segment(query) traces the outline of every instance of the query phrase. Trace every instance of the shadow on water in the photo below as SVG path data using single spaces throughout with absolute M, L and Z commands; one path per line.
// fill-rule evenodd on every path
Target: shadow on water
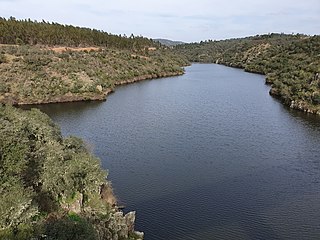
M 288 114 L 292 117 L 296 119 L 304 122 L 307 126 L 319 131 L 320 129 L 320 116 L 315 114 L 307 113 L 289 108 L 289 107 L 284 106 L 285 109 Z
M 81 102 L 76 102 L 56 103 L 45 104 L 25 105 L 19 106 L 19 108 L 27 110 L 29 110 L 33 108 L 36 108 L 42 111 L 52 117 L 62 114 L 62 113 L 77 114 L 90 110 L 93 110 L 101 106 L 104 102 L 98 101 L 79 101 Z

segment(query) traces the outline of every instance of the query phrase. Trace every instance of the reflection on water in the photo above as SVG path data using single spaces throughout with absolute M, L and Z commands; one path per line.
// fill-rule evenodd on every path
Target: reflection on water
M 97 101 L 82 101 L 84 102 L 58 103 L 54 103 L 38 105 L 23 105 L 19 107 L 27 110 L 33 108 L 37 108 L 46 113 L 50 115 L 53 119 L 56 115 L 58 116 L 62 114 L 66 114 L 78 118 L 82 116 L 82 114 L 87 114 L 86 111 L 94 110 L 98 108 L 103 102 Z
M 94 151 L 101 159 L 103 167 L 109 169 L 111 179 L 116 193 L 128 211 L 137 210 L 137 229 L 145 231 L 147 240 L 170 239 L 320 239 L 320 120 L 319 116 L 310 115 L 288 109 L 268 95 L 269 87 L 264 84 L 264 76 L 246 73 L 240 70 L 217 65 L 195 64 L 186 69 L 186 74 L 182 76 L 143 82 L 117 88 L 116 92 L 108 97 L 107 102 L 88 102 L 64 104 L 51 104 L 40 107 L 61 126 L 64 135 L 72 134 L 83 138 L 94 147 Z

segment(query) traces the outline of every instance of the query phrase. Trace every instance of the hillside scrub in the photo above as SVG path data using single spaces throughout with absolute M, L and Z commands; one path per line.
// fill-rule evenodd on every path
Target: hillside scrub
M 114 90 L 115 85 L 146 79 L 150 79 L 167 76 L 179 75 L 183 73 L 181 66 L 186 65 L 187 61 L 173 54 L 168 50 L 163 49 L 151 50 L 146 49 L 142 52 L 134 52 L 130 50 L 124 50 L 104 48 L 98 48 L 98 50 L 89 50 L 77 51 L 67 48 L 63 51 L 55 51 L 54 49 L 44 46 L 35 46 L 25 45 L 21 46 L 11 45 L 1 45 L 0 48 L 0 103 L 23 104 L 30 104 L 56 102 L 76 101 L 83 100 L 101 100 L 105 99 L 106 94 Z
M 124 216 L 116 207 L 114 197 L 107 178 L 107 172 L 101 169 L 99 160 L 90 153 L 82 140 L 74 137 L 63 138 L 58 127 L 50 120 L 48 116 L 38 110 L 24 111 L 8 106 L 0 106 L 0 229 L 0 239 L 45 239 L 69 239 L 135 239 L 140 238 L 141 234 L 134 232 L 134 213 L 130 213 Z
M 184 55 L 189 61 L 196 62 L 218 63 L 223 65 L 245 69 L 245 71 L 264 74 L 266 75 L 266 83 L 271 84 L 270 94 L 280 98 L 284 103 L 292 108 L 312 113 L 320 114 L 320 36 L 315 36 L 276 34 L 268 34 L 266 35 L 258 35 L 253 37 L 216 41 L 209 40 L 204 42 L 181 45 L 175 46 L 175 52 Z

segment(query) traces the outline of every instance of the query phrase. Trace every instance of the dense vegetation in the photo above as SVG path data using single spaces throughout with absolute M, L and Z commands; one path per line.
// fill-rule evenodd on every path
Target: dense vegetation
M 72 137 L 62 138 L 58 127 L 52 123 L 48 116 L 37 110 L 23 111 L 10 107 L 0 106 L 0 206 L 0 239 L 106 239 L 135 239 L 135 234 L 133 230 L 133 224 L 134 218 L 122 215 L 114 206 L 114 196 L 106 179 L 107 173 L 100 168 L 99 160 L 90 154 L 85 144 L 79 139 Z
M 320 36 L 315 36 L 276 34 L 266 34 L 252 37 L 219 41 L 207 41 L 199 43 L 195 43 L 176 46 L 175 51 L 187 57 L 189 61 L 200 62 L 217 63 L 245 69 L 246 71 L 265 74 L 267 83 L 271 84 L 270 94 L 278 97 L 287 105 L 293 108 L 309 112 L 320 114 Z
M 25 44 L 32 45 L 47 45 L 54 46 L 58 45 L 72 47 L 96 46 L 103 47 L 123 49 L 139 50 L 144 49 L 146 46 L 153 47 L 160 45 L 154 42 L 150 39 L 144 38 L 144 37 L 131 35 L 130 37 L 113 35 L 99 30 L 79 27 L 68 25 L 64 25 L 57 23 L 51 23 L 44 21 L 40 22 L 29 20 L 17 20 L 13 17 L 8 18 L 10 19 L 0 18 L 0 44 L 16 44 L 21 45 Z
M 0 64 L 0 103 L 25 104 L 104 99 L 106 94 L 113 90 L 115 85 L 146 79 L 183 74 L 181 66 L 186 65 L 187 61 L 181 57 L 174 54 L 161 45 L 143 37 L 123 37 L 109 34 L 97 30 L 44 22 L 34 22 L 30 20 L 20 20 L 0 18 Z

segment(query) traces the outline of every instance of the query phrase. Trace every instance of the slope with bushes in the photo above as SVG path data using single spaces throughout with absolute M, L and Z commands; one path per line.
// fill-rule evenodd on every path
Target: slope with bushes
M 186 62 L 165 49 L 159 50 L 145 50 L 142 52 L 133 52 L 129 50 L 125 50 L 101 48 L 52 48 L 41 46 L 28 46 L 2 45 L 0 48 L 0 103 L 25 104 L 74 101 L 85 100 L 100 100 L 104 99 L 107 93 L 114 90 L 115 85 L 127 83 L 147 79 L 169 76 L 179 75 L 183 73 L 181 66 L 186 64 Z
M 0 106 L 0 230 L 0 239 L 44 239 L 70 239 L 141 239 L 143 235 L 134 231 L 134 212 L 125 215 L 117 209 L 115 200 L 110 183 L 106 180 L 107 172 L 101 169 L 99 160 L 90 154 L 86 146 L 81 140 L 74 137 L 62 138 L 59 128 L 47 116 L 38 110 L 24 111 L 12 107 Z

